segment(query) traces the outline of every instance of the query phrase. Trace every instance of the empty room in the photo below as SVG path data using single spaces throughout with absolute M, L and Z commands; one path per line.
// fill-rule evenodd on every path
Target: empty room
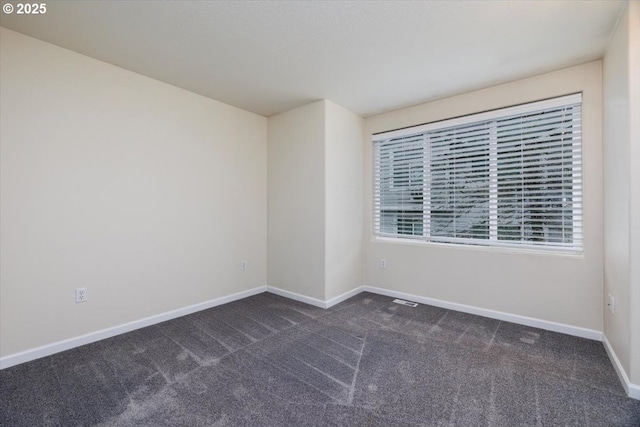
M 49 1 L 30 3 L 3 0 L 0 26 L 0 426 L 640 426 L 640 1 Z

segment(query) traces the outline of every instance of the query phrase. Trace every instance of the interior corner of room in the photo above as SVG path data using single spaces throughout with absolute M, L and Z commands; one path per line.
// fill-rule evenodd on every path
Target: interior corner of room
M 0 369 L 266 291 L 328 309 L 363 290 L 602 341 L 628 395 L 640 400 L 640 54 L 640 3 L 631 0 L 620 17 L 603 58 L 395 110 L 368 115 L 356 113 L 329 99 L 318 99 L 269 116 L 247 111 L 2 27 L 0 73 L 1 204 Z M 574 93 L 582 93 L 582 136 L 584 216 L 584 250 L 573 256 L 440 244 L 406 244 L 374 237 L 372 134 Z M 86 288 L 85 302 L 76 303 L 76 288 Z

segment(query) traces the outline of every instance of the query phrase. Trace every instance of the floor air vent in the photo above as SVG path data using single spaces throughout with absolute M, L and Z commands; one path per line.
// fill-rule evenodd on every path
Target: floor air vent
M 395 303 L 411 307 L 417 307 L 418 305 L 417 303 L 405 301 L 406 300 L 396 299 L 392 302 Z

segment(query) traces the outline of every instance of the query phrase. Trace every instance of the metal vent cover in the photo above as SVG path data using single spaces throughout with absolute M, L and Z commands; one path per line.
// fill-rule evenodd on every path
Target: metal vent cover
M 391 302 L 395 303 L 411 307 L 416 307 L 419 305 L 416 303 L 407 301 L 399 299 L 395 299 Z

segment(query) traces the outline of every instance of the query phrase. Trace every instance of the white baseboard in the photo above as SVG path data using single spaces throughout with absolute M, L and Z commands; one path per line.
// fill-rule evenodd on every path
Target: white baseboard
M 593 330 L 512 314 L 486 309 L 380 288 L 368 286 L 361 286 L 326 301 L 271 286 L 261 286 L 252 289 L 163 313 L 109 328 L 6 356 L 0 358 L 0 370 L 16 365 L 131 331 L 241 299 L 267 291 L 287 298 L 322 308 L 329 308 L 363 291 L 416 302 L 525 325 L 600 341 L 604 338 L 600 331 Z M 630 383 L 610 347 L 605 339 L 605 345 L 628 392 L 631 397 L 640 398 L 640 386 Z
M 267 286 L 266 291 L 287 298 L 325 309 L 333 306 L 362 292 L 364 288 L 363 286 L 358 287 L 333 298 L 325 301 L 279 288 L 271 286 Z
M 275 287 L 271 286 L 267 286 L 266 291 L 280 296 L 311 305 L 322 308 L 326 308 L 326 302 L 322 300 L 300 294 L 290 291 L 285 290 Z
M 364 290 L 364 286 L 360 286 L 340 295 L 326 301 L 325 304 L 325 308 L 329 308 L 342 302 L 360 293 Z
M 364 291 L 406 300 L 453 310 L 482 316 L 552 331 L 599 341 L 602 341 L 602 332 L 598 331 L 544 320 L 513 314 L 456 303 L 390 290 L 382 288 L 368 286 L 364 286 Z
M 67 350 L 118 335 L 179 317 L 258 294 L 265 292 L 267 288 L 266 286 L 261 286 L 255 288 L 174 310 L 101 330 L 76 337 L 60 341 L 0 358 L 0 370 Z
M 628 391 L 628 396 L 633 399 L 640 400 L 640 385 L 631 383 L 629 383 L 628 386 L 629 390 Z
M 609 341 L 605 335 L 603 335 L 603 341 L 605 349 L 627 394 L 631 398 L 635 399 L 640 400 L 640 385 L 635 384 L 631 383 L 629 378 L 615 352 Z

